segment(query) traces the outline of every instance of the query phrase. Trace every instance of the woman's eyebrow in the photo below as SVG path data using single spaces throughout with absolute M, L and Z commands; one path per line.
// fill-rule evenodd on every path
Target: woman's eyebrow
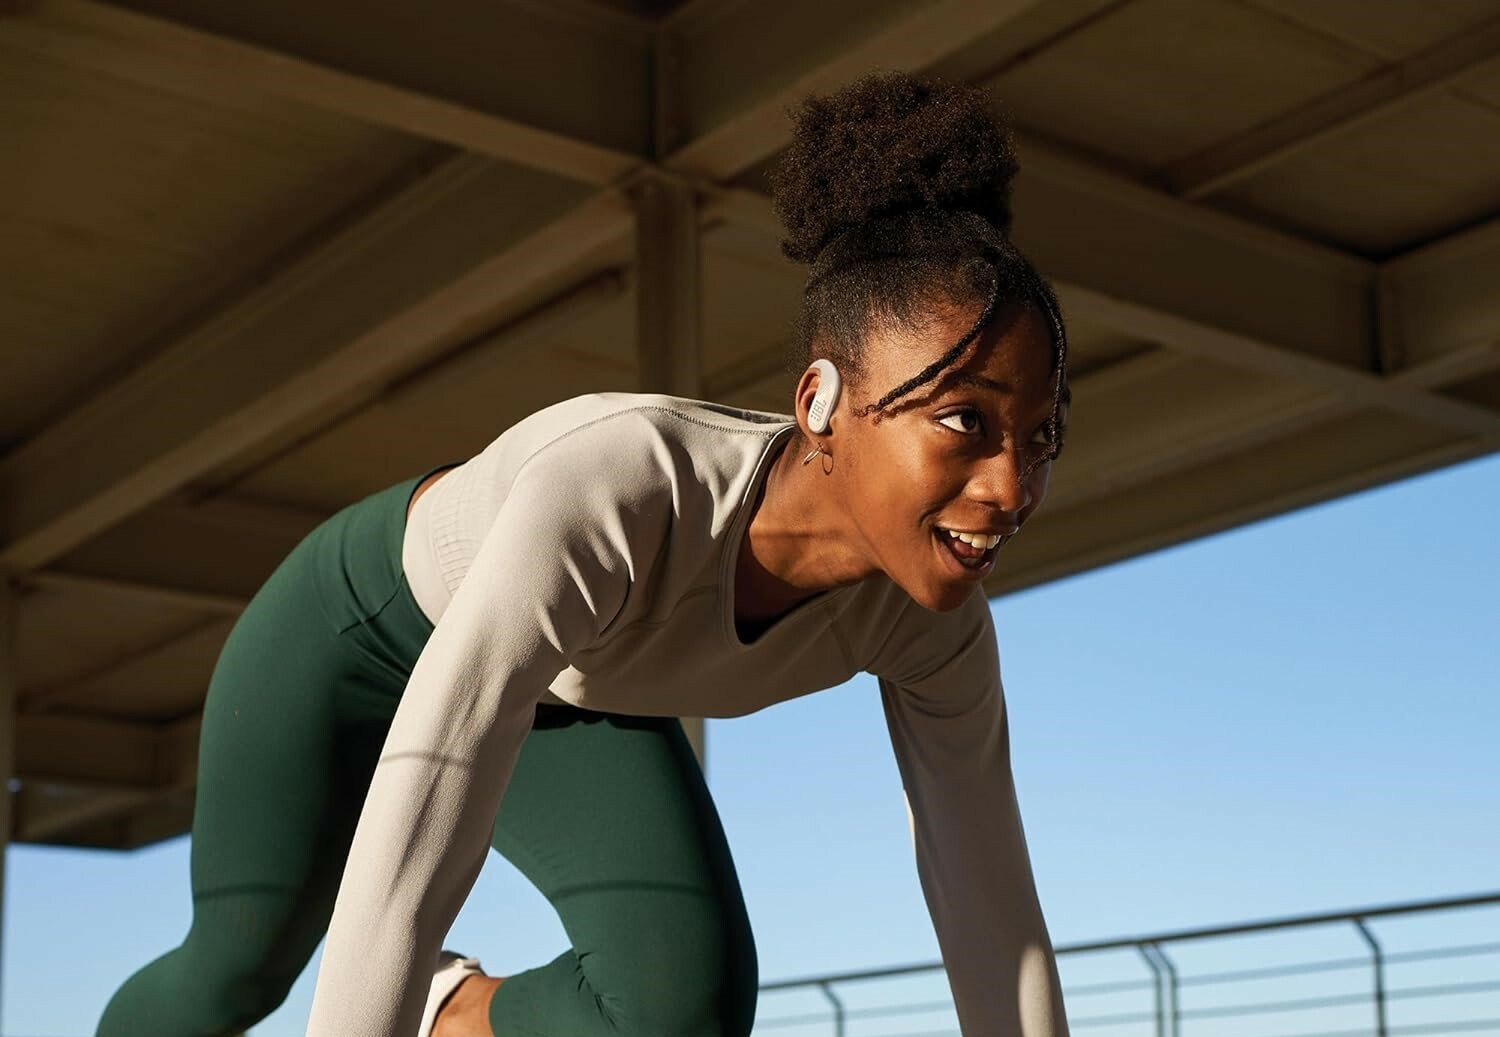
M 988 377 L 964 370 L 956 370 L 943 377 L 936 388 L 936 394 L 961 386 L 992 390 L 1004 394 L 1010 394 L 1013 390 L 1009 383 L 997 381 Z

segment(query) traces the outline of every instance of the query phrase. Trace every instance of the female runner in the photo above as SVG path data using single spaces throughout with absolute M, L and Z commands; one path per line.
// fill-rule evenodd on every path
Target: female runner
M 798 383 L 788 416 L 657 395 L 599 393 L 552 405 L 517 423 L 472 459 L 393 486 L 343 510 L 306 537 L 255 595 L 226 641 L 206 698 L 192 845 L 193 924 L 183 943 L 133 976 L 108 1004 L 101 1037 L 199 1037 L 240 1032 L 273 1011 L 328 931 L 308 1032 L 315 1037 L 745 1037 L 751 1030 L 758 979 L 752 934 L 720 822 L 676 716 L 731 717 L 874 673 L 911 812 L 918 867 L 965 1037 L 1057 1037 L 1067 1032 L 1051 947 L 1036 896 L 1013 788 L 995 634 L 981 581 L 1042 501 L 1067 406 L 1065 337 L 1053 293 L 1007 239 L 1013 150 L 980 92 L 883 74 L 804 104 L 774 183 L 788 257 L 813 264 L 796 333 Z M 550 963 L 501 980 L 438 948 L 492 845 L 530 879 L 557 909 L 573 947 Z

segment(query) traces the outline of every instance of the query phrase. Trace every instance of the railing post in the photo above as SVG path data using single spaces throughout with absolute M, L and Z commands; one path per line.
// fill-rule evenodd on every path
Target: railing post
M 1163 986 L 1163 975 L 1161 967 L 1151 952 L 1149 944 L 1138 944 L 1136 948 L 1151 969 L 1154 977 L 1155 1023 L 1156 1037 L 1166 1037 L 1165 1028 Z
M 844 1006 L 840 999 L 834 994 L 828 983 L 819 983 L 818 986 L 834 1007 L 835 1037 L 845 1037 L 845 1015 Z
M 1170 985 L 1170 1012 L 1172 1037 L 1180 1037 L 1181 1032 L 1180 1026 L 1179 980 L 1177 971 L 1174 964 L 1157 943 L 1153 943 L 1149 946 L 1168 973 Z
M 1376 1016 L 1376 1029 L 1377 1037 L 1387 1037 L 1386 1001 L 1383 952 L 1381 947 L 1363 918 L 1357 917 L 1352 919 L 1353 924 L 1357 927 L 1372 951 L 1374 972 Z

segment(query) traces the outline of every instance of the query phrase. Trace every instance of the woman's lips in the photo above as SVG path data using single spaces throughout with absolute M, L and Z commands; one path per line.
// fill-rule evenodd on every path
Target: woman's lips
M 966 575 L 982 575 L 989 570 L 999 549 L 1009 538 L 1004 538 L 994 547 L 977 553 L 971 546 L 956 540 L 941 530 L 934 530 L 934 537 L 939 543 L 939 549 L 947 560 L 950 567 Z

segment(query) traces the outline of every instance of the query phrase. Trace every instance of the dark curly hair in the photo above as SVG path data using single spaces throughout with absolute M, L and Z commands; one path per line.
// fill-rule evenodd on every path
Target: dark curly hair
M 787 232 L 781 248 L 790 259 L 812 265 L 788 358 L 791 369 L 799 374 L 816 355 L 829 358 L 849 380 L 863 377 L 862 345 L 876 325 L 917 332 L 942 311 L 981 309 L 971 330 L 939 359 L 862 409 L 861 414 L 881 413 L 961 359 L 998 309 L 1008 305 L 1033 305 L 1047 321 L 1053 338 L 1054 404 L 1047 430 L 1051 448 L 1033 465 L 1054 459 L 1062 446 L 1061 408 L 1070 398 L 1066 382 L 1066 335 L 1054 291 L 1009 240 L 1011 182 L 1018 167 L 1009 133 L 993 114 L 983 91 L 900 73 L 875 73 L 829 95 L 808 97 L 795 114 L 794 137 L 771 174 L 775 208 Z

